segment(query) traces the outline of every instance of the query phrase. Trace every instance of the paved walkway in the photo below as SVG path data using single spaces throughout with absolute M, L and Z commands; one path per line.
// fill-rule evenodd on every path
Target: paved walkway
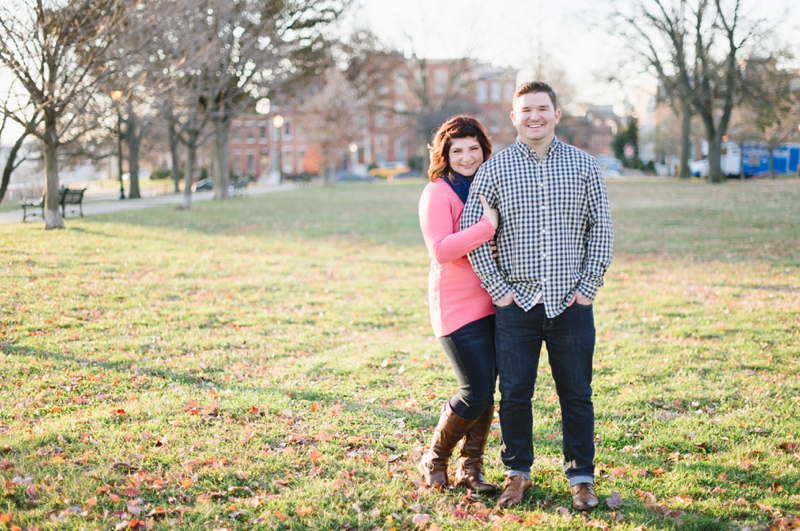
M 161 205 L 179 205 L 182 200 L 183 194 L 170 194 L 131 200 L 118 200 L 118 192 L 84 197 L 83 206 L 84 216 L 127 210 L 136 210 Z M 251 195 L 258 195 L 296 189 L 296 184 L 273 185 L 253 183 L 248 188 L 246 194 Z M 22 223 L 22 207 L 8 212 L 0 212 L 0 223 Z M 192 202 L 210 200 L 213 196 L 213 191 L 200 191 L 192 193 Z M 43 221 L 40 217 L 27 218 L 26 223 L 39 223 Z M 78 217 L 78 214 L 73 214 L 68 211 L 65 221 L 68 223 L 71 218 Z M 143 194 L 147 193 L 146 189 Z

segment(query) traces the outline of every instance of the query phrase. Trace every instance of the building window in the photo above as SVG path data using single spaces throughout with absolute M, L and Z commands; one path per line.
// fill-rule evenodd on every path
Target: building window
M 233 158 L 232 172 L 231 173 L 235 176 L 236 176 L 240 175 L 241 171 L 241 156 L 236 154 Z
M 255 176 L 255 155 L 253 154 L 248 154 L 247 157 L 247 174 L 251 176 Z
M 515 90 L 515 88 L 514 83 L 508 82 L 505 85 L 505 93 L 504 98 L 506 102 L 510 102 L 512 101 Z
M 486 103 L 488 99 L 488 89 L 486 81 L 478 81 L 476 84 L 476 99 L 477 103 Z
M 290 119 L 286 117 L 283 127 L 283 139 L 286 140 L 290 140 L 292 137 L 292 124 Z
M 388 160 L 388 135 L 376 135 L 375 139 L 376 157 L 378 164 L 385 164 Z
M 306 164 L 306 160 L 307 148 L 305 147 L 299 147 L 298 150 L 298 164 L 300 172 L 307 172 Z
M 259 128 L 259 134 L 260 142 L 262 143 L 266 143 L 267 139 L 267 129 L 266 125 L 260 125 Z
M 293 152 L 292 148 L 283 148 L 282 153 L 282 159 L 281 163 L 283 167 L 283 173 L 294 173 L 294 165 Z
M 405 93 L 406 86 L 405 81 L 403 75 L 398 73 L 399 74 L 395 74 L 395 85 L 394 89 L 395 95 L 401 95 Z
M 388 123 L 388 119 L 386 111 L 382 110 L 376 111 L 375 123 L 376 127 L 386 127 Z
M 401 137 L 395 138 L 395 145 L 394 147 L 395 155 L 394 159 L 400 161 L 407 161 L 407 151 L 405 139 Z
M 278 140 L 279 138 L 279 134 L 278 130 L 273 124 L 270 125 L 271 133 L 271 139 L 274 140 Z
M 435 73 L 434 80 L 435 84 L 434 89 L 436 94 L 442 94 L 446 93 L 447 85 L 447 70 L 437 70 Z
M 266 154 L 262 154 L 260 157 L 260 176 L 264 176 L 269 173 L 270 165 L 270 157 Z
M 247 127 L 247 140 L 246 140 L 248 144 L 251 144 L 255 143 L 254 132 L 253 127 Z
M 498 82 L 492 82 L 490 86 L 491 90 L 491 102 L 497 103 L 501 101 L 501 84 Z

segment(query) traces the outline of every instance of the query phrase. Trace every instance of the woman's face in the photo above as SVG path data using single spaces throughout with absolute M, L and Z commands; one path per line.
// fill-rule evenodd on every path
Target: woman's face
M 467 137 L 463 138 L 452 139 L 449 147 L 448 156 L 450 167 L 457 173 L 465 177 L 472 177 L 477 171 L 479 167 L 484 161 L 482 149 L 476 137 Z

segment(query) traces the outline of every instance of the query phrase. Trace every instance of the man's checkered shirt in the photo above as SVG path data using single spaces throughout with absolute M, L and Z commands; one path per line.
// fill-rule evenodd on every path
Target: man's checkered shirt
M 469 197 L 461 218 L 461 230 L 479 222 L 483 212 L 478 196 L 484 195 L 492 207 L 500 211 L 500 223 L 497 233 L 498 262 L 493 259 L 489 245 L 485 244 L 468 254 L 473 268 L 495 303 L 511 290 L 520 306 L 528 312 L 542 298 L 547 316 L 552 318 L 563 312 L 577 289 L 589 299 L 594 299 L 613 256 L 613 234 L 610 210 L 605 183 L 595 159 L 583 151 L 555 139 L 543 160 L 517 137 L 516 142 L 485 162 L 480 168 L 471 186 Z

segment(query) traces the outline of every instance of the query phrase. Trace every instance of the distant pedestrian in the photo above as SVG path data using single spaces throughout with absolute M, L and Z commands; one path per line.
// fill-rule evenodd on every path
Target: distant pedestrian
M 496 493 L 496 486 L 485 481 L 483 474 L 483 455 L 495 409 L 493 400 L 496 378 L 494 347 L 494 310 L 490 296 L 482 288 L 466 257 L 467 253 L 492 239 L 498 224 L 497 211 L 486 206 L 467 230 L 459 231 L 460 219 L 473 177 L 482 163 L 491 155 L 491 143 L 484 129 L 476 119 L 465 116 L 455 116 L 440 126 L 429 147 L 430 154 L 429 183 L 423 191 L 419 206 L 420 225 L 431 260 L 429 279 L 429 296 L 431 319 L 434 332 L 451 363 L 459 383 L 460 392 L 445 402 L 428 451 L 423 455 L 418 468 L 428 486 L 439 488 L 450 487 L 447 468 L 451 454 L 459 442 L 463 440 L 455 474 L 456 486 L 463 485 L 475 492 L 491 494 Z
M 485 163 L 476 176 L 460 223 L 465 231 L 480 221 L 484 209 L 482 197 L 501 214 L 497 237 L 497 262 L 486 244 L 469 254 L 471 264 L 496 306 L 495 346 L 501 396 L 499 413 L 502 432 L 501 456 L 507 475 L 497 506 L 503 507 L 520 503 L 531 486 L 530 472 L 533 461 L 531 405 L 542 343 L 546 343 L 549 362 L 560 402 L 563 438 L 564 469 L 571 488 L 574 509 L 589 510 L 599 505 L 594 486 L 594 415 L 591 386 L 595 333 L 592 303 L 613 256 L 613 239 L 611 217 L 605 184 L 595 158 L 555 138 L 555 127 L 561 116 L 554 90 L 542 81 L 520 84 L 513 97 L 511 119 L 518 132 L 517 141 Z

